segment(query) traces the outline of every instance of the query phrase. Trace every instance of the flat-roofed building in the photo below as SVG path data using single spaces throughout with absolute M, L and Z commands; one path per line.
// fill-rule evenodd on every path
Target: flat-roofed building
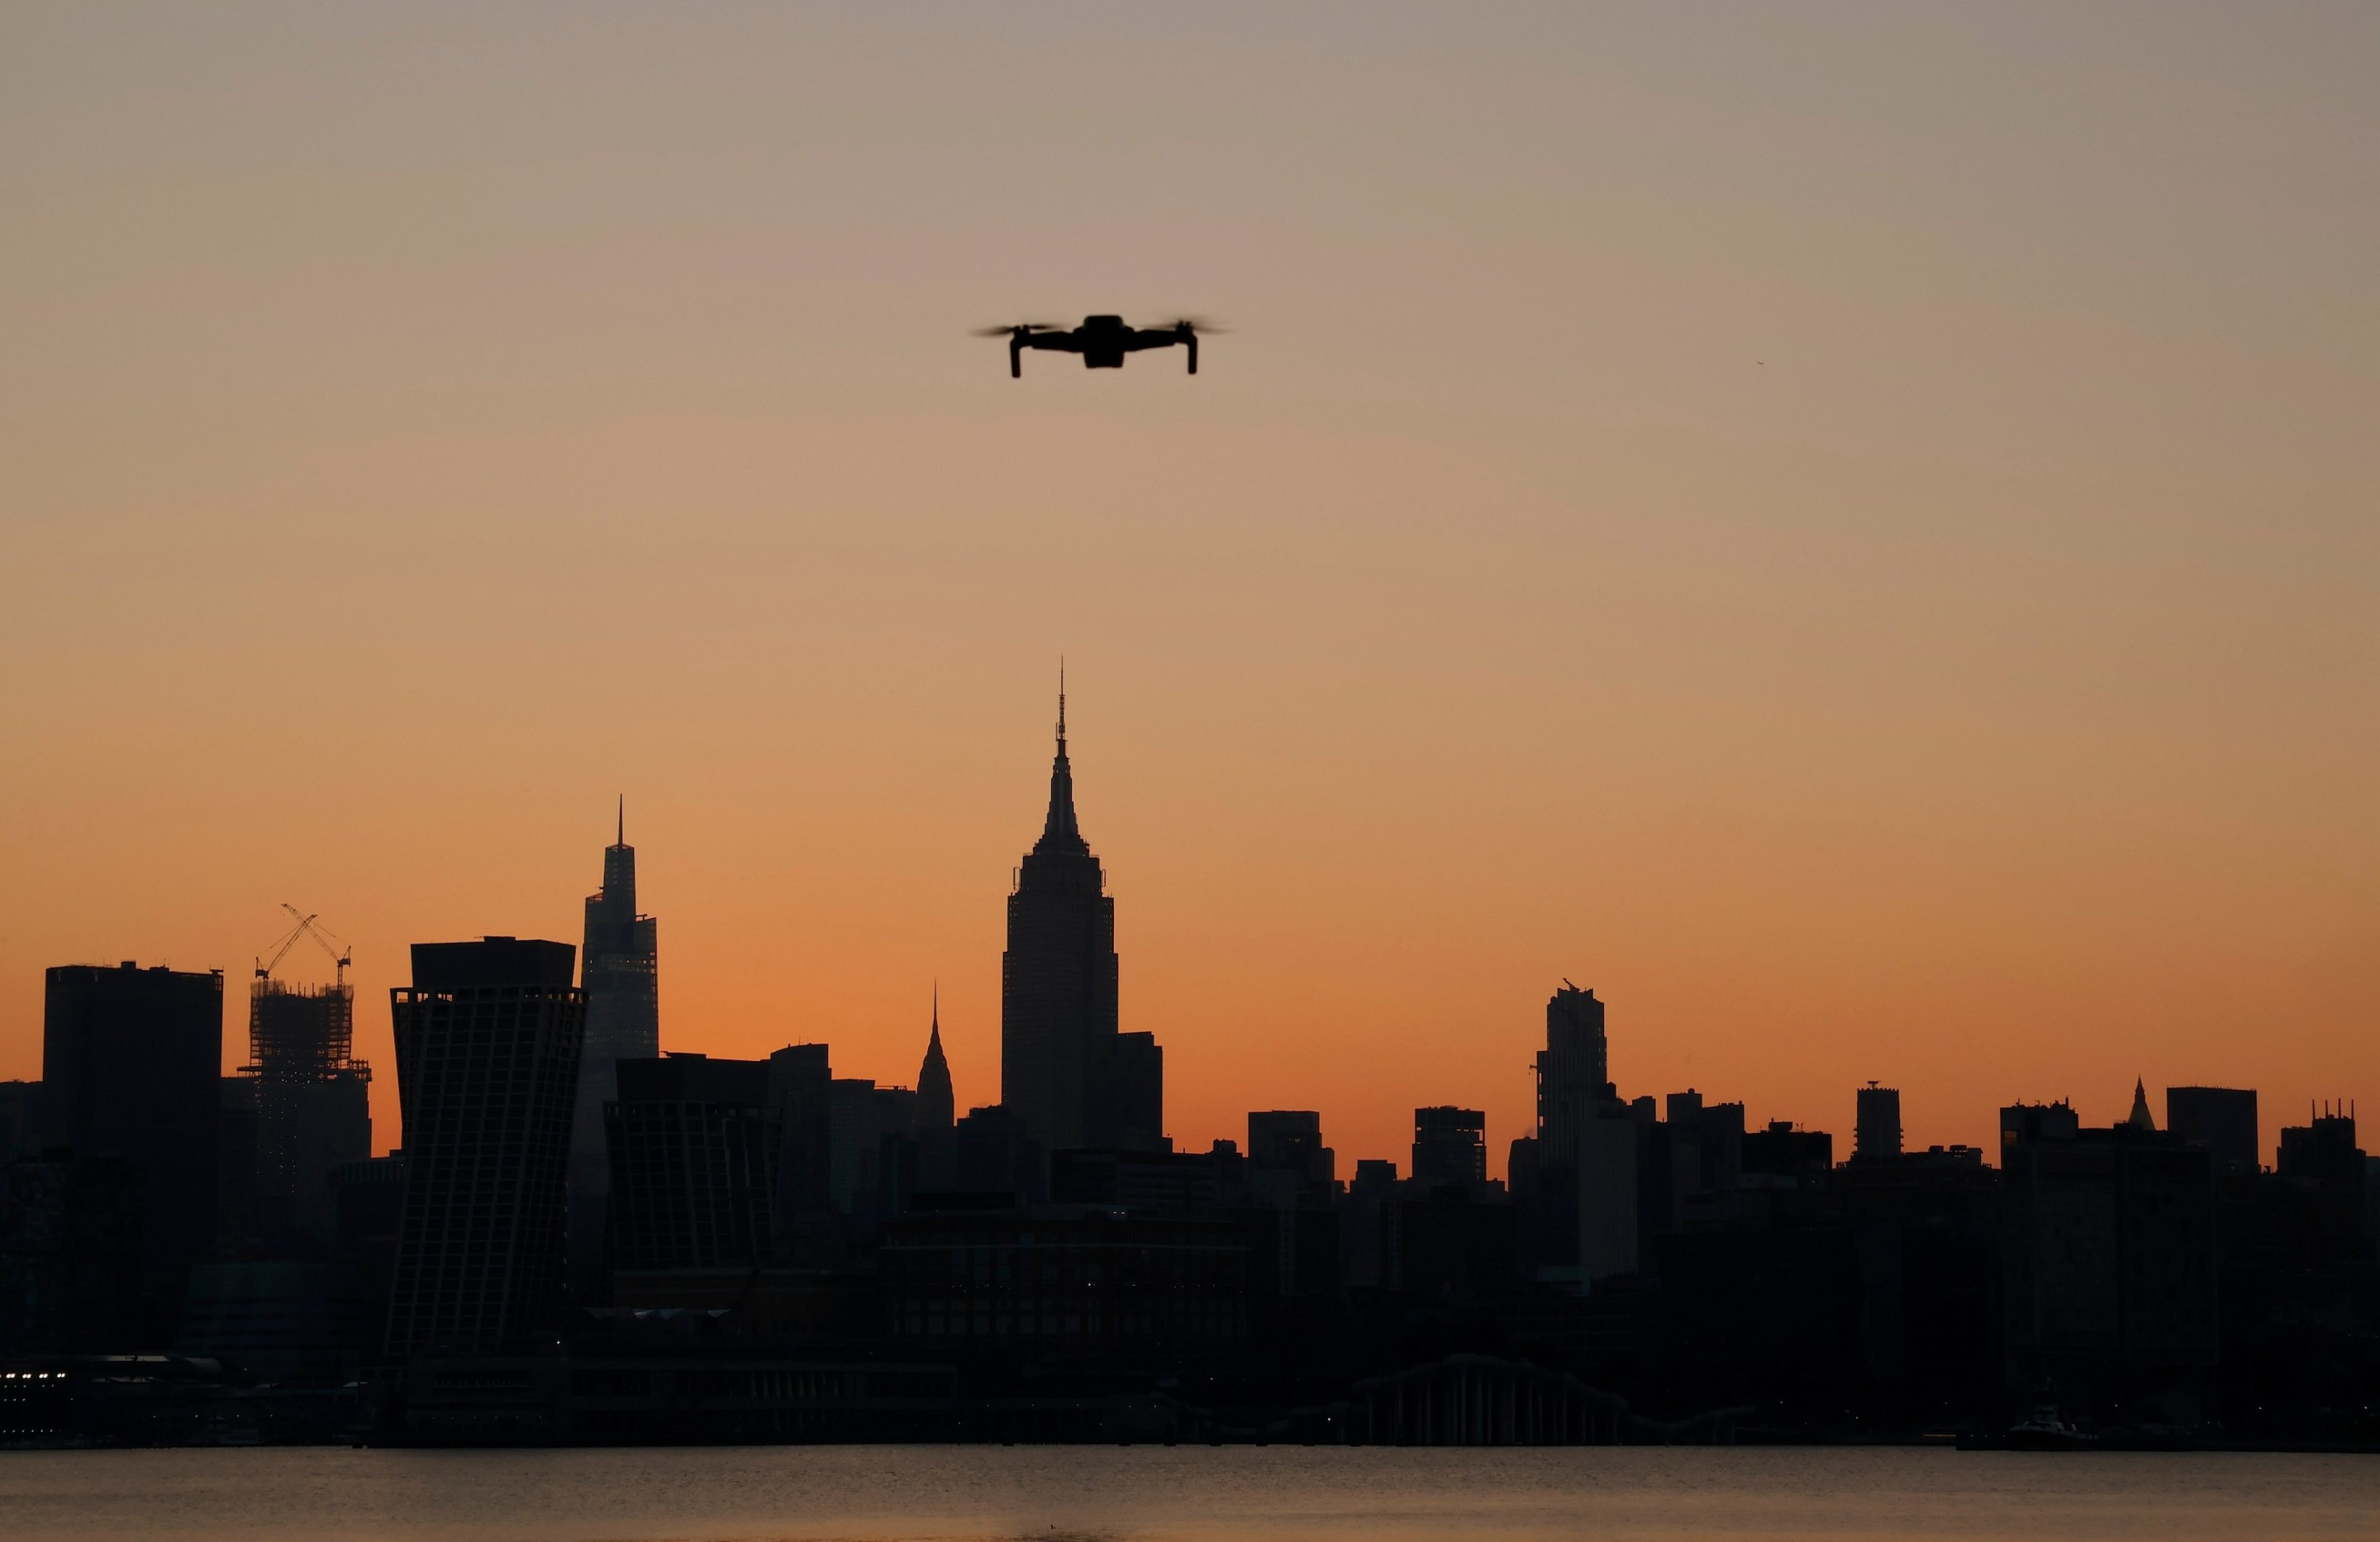
M 77 965 L 50 968 L 46 975 L 42 1111 L 44 1146 L 69 1147 L 79 1157 L 122 1159 L 132 1170 L 144 1292 L 151 1304 L 151 1348 L 169 1342 L 189 1272 L 214 1246 L 217 1229 L 224 979 L 220 971 L 186 972 L 127 962 L 116 967 Z
M 386 1342 L 393 1357 L 431 1352 L 471 1354 L 519 1353 L 552 1333 L 562 1304 L 565 1213 L 565 1177 L 583 1028 L 584 997 L 573 982 L 576 950 L 568 943 L 490 937 L 477 942 L 416 944 L 412 949 L 413 985 L 391 992 L 405 1137 L 406 1190 L 395 1254 Z
M 621 1058 L 615 1065 L 619 1097 L 604 1106 L 611 1178 L 609 1244 L 613 1271 L 686 1270 L 762 1263 L 769 1249 L 775 1144 L 768 1115 L 770 1066 L 767 1061 L 714 1060 L 699 1054 L 678 1053 L 652 1059 Z
M 2253 1177 L 2261 1169 L 2261 1142 L 2257 1096 L 2253 1089 L 2199 1087 L 2168 1087 L 2167 1093 L 2168 1129 L 2208 1149 L 2216 1178 Z
M 1486 1179 L 1485 1112 L 1448 1106 L 1421 1107 L 1415 1110 L 1415 1135 L 1411 1152 L 1413 1180 L 1422 1184 L 1467 1184 Z

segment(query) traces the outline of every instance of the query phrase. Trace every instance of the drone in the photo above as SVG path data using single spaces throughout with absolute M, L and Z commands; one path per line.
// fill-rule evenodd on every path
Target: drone
M 1027 347 L 1081 354 L 1086 369 L 1119 369 L 1127 353 L 1181 345 L 1187 349 L 1187 373 L 1197 372 L 1197 341 L 1200 334 L 1220 331 L 1196 319 L 1182 319 L 1155 327 L 1130 327 L 1118 315 L 1091 315 L 1078 328 L 1065 329 L 1051 323 L 1026 323 L 981 329 L 975 335 L 1008 338 L 1012 378 L 1021 378 L 1021 357 Z

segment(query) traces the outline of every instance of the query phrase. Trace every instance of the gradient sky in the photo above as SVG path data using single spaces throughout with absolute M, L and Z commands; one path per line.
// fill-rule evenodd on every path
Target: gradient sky
M 17 4 L 0 15 L 0 1077 L 38 1075 L 42 967 L 125 957 L 245 974 L 295 901 L 352 941 L 382 1146 L 397 1134 L 386 1002 L 410 941 L 509 932 L 576 940 L 621 791 L 661 938 L 663 1044 L 731 1055 L 824 1038 L 840 1074 L 912 1080 L 936 978 L 961 1106 L 995 1100 L 1002 898 L 1045 799 L 1056 659 L 1068 658 L 1081 817 L 1118 903 L 1124 1026 L 1160 1036 L 1177 1142 L 1242 1135 L 1249 1108 L 1317 1107 L 1341 1159 L 1404 1155 L 1415 1103 L 1484 1106 L 1495 1153 L 1527 1125 L 1544 999 L 1563 976 L 1603 994 L 1623 1093 L 1686 1087 L 1848 1136 L 1856 1084 L 1900 1085 L 1913 1140 L 1989 1142 L 1998 1103 L 2068 1096 L 2095 1122 L 2121 1116 L 2134 1079 L 2258 1087 L 2267 1142 L 2313 1098 L 2380 1097 L 2380 18 L 2372 5 L 1043 6 Z M 1166 353 L 1099 374 L 1042 354 L 1019 383 L 971 326 L 1108 310 L 1222 321 L 1195 381 Z

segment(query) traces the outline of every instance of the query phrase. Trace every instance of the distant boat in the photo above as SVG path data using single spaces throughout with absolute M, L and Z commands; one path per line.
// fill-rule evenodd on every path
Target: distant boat
M 1961 1449 L 2034 1451 L 2065 1451 L 2098 1449 L 2099 1437 L 2082 1431 L 2062 1417 L 2055 1402 L 2035 1404 L 2027 1416 L 1999 1435 L 1973 1438 L 1960 1441 Z

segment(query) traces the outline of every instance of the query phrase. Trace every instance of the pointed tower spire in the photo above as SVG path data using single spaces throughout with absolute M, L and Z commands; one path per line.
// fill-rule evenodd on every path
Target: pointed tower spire
M 2155 1131 L 2156 1127 L 2145 1095 L 2144 1079 L 2136 1076 L 2135 1094 L 2129 1115 L 2124 1123 L 2131 1128 L 2146 1131 Z
M 1056 741 L 1050 803 L 1043 833 L 1034 851 L 1038 853 L 1055 851 L 1087 854 L 1088 849 L 1080 833 L 1075 817 L 1066 733 L 1063 661 L 1061 664 Z
M 625 923 L 637 917 L 636 870 L 635 851 L 625 842 L 625 795 L 619 795 L 615 811 L 615 842 L 603 851 L 603 883 L 599 894 L 589 898 L 590 906 L 600 901 L 609 907 L 607 913 L 613 920 Z
M 929 1045 L 917 1077 L 918 1114 L 921 1128 L 928 1131 L 949 1130 L 955 1122 L 955 1104 L 953 1088 L 939 1031 L 939 983 L 935 984 Z

